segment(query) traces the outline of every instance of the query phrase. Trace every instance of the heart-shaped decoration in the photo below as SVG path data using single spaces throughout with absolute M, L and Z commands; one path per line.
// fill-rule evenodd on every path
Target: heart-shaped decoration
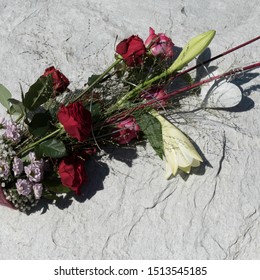
M 228 82 L 225 80 L 215 80 L 203 86 L 202 86 L 201 90 L 200 97 L 203 100 L 202 104 L 204 107 L 211 108 L 231 108 L 237 105 L 241 102 L 242 98 L 242 93 L 239 87 L 232 83 Z

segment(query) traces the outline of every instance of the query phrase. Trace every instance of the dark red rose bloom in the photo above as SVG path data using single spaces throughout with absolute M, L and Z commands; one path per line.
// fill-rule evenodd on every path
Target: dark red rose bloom
M 56 68 L 52 66 L 48 68 L 46 68 L 44 73 L 43 76 L 47 76 L 50 75 L 52 76 L 53 84 L 53 88 L 56 93 L 63 93 L 67 88 L 70 83 L 66 76 L 59 71 L 60 70 L 54 69 Z
M 87 181 L 87 175 L 85 169 L 85 164 L 84 160 L 83 160 L 78 157 L 74 156 L 70 156 L 65 158 L 60 162 L 58 169 L 58 172 L 60 176 L 62 184 L 67 187 L 74 191 L 79 195 L 81 186 Z
M 137 66 L 143 63 L 143 58 L 146 52 L 146 49 L 143 40 L 138 37 L 139 36 L 133 35 L 127 39 L 124 40 L 119 43 L 116 48 L 116 52 L 122 56 L 126 64 L 131 67 Z
M 57 116 L 59 122 L 63 125 L 65 130 L 71 137 L 76 139 L 81 142 L 85 141 L 91 134 L 91 113 L 79 102 L 74 102 L 76 103 L 72 103 L 67 106 L 62 105 L 59 110 Z

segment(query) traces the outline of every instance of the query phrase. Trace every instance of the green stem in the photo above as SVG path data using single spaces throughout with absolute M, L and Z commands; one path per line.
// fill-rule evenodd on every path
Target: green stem
M 96 80 L 78 95 L 72 102 L 73 103 L 80 99 L 83 96 L 92 89 L 112 70 L 121 60 L 122 62 L 122 58 L 118 58 L 100 75 L 99 76 Z
M 35 146 L 48 139 L 59 133 L 63 128 L 61 128 L 63 127 L 59 128 L 53 132 L 40 139 L 37 141 L 26 147 L 17 154 L 18 156 L 22 156 L 28 152 L 28 151 L 32 150 Z
M 136 87 L 130 91 L 120 99 L 113 105 L 108 109 L 107 113 L 108 115 L 119 109 L 122 109 L 125 102 L 137 96 L 138 93 L 147 88 L 152 84 L 164 78 L 166 78 L 173 73 L 175 69 L 173 69 L 173 70 L 169 68 L 167 69 L 159 75 L 156 76 L 144 82 Z
M 21 115 L 16 119 L 16 123 L 18 124 L 24 116 L 23 114 L 19 114 Z

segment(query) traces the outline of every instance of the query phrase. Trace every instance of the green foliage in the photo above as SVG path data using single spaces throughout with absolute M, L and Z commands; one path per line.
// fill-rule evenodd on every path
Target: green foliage
M 101 104 L 97 102 L 95 103 L 93 103 L 91 107 L 91 112 L 92 120 L 94 121 L 99 119 L 101 115 Z
M 0 103 L 8 110 L 10 106 L 9 101 L 9 100 L 12 96 L 8 89 L 1 84 L 0 85 Z
M 180 78 L 186 82 L 186 83 L 190 85 L 194 83 L 194 79 L 192 78 L 190 74 L 186 73 L 183 75 L 182 74 Z
M 163 150 L 163 146 L 162 131 L 160 122 L 154 117 L 148 113 L 144 113 L 140 114 L 141 113 L 135 113 L 134 115 L 138 124 L 150 143 L 153 148 L 160 158 L 162 159 L 164 154 Z
M 99 75 L 94 74 L 92 75 L 88 78 L 88 82 L 87 83 L 89 86 L 96 82 L 96 80 L 101 76 Z M 95 87 L 100 87 L 102 86 L 97 84 Z
M 51 96 L 53 92 L 53 89 L 52 78 L 50 75 L 46 77 L 43 76 L 38 79 L 29 89 L 29 90 L 25 95 L 23 99 L 23 103 L 26 108 L 30 110 L 34 110 L 38 108 L 39 106 L 48 101 Z
M 50 122 L 51 120 L 51 119 L 50 115 L 47 112 L 43 113 L 36 113 L 29 124 L 29 132 L 34 136 L 39 137 L 43 137 L 50 131 L 51 127 L 52 127 Z
M 8 101 L 12 104 L 8 111 L 8 113 L 12 115 L 13 114 L 17 113 L 21 115 L 22 116 L 26 115 L 25 114 L 25 108 L 22 102 L 13 98 L 9 98 Z
M 37 156 L 45 156 L 53 158 L 61 158 L 67 155 L 66 148 L 64 144 L 61 140 L 53 138 L 44 141 L 39 144 L 35 150 Z
M 62 185 L 60 178 L 58 178 L 55 174 L 52 176 L 48 177 L 43 180 L 43 185 L 47 187 L 48 191 L 50 191 L 52 193 L 59 194 L 71 192 L 71 191 L 72 190 L 67 187 Z

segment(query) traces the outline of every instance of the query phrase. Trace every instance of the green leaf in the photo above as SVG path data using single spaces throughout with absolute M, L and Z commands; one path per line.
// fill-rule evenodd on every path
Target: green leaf
M 62 185 L 62 184 L 55 186 L 51 188 L 51 191 L 57 194 L 68 193 L 72 191 L 72 190 L 67 187 Z
M 25 108 L 22 102 L 13 98 L 9 98 L 8 100 L 12 105 L 9 110 L 10 114 L 17 113 L 19 113 L 21 115 L 25 115 Z
M 35 151 L 36 158 L 42 158 L 44 156 L 42 150 L 41 150 L 39 145 L 36 145 L 34 148 L 34 153 Z
M 191 39 L 184 47 L 180 54 L 168 70 L 172 73 L 176 71 L 180 70 L 193 59 L 205 50 L 215 36 L 216 32 L 215 30 L 210 30 L 197 36 Z
M 42 198 L 43 197 L 48 200 L 50 201 L 54 201 L 58 199 L 58 196 L 50 192 L 45 192 L 42 194 Z
M 57 194 L 72 192 L 70 191 L 72 190 L 62 184 L 61 181 L 58 177 L 54 176 L 50 176 L 52 177 L 48 177 L 43 180 L 43 185 L 47 187 L 50 192 Z
M 95 103 L 93 103 L 91 107 L 91 116 L 93 120 L 95 120 L 99 118 L 101 114 L 101 104 L 97 102 Z
M 63 142 L 57 139 L 48 139 L 39 144 L 39 152 L 43 154 L 45 156 L 55 158 L 60 158 L 66 156 L 66 148 Z
M 23 102 L 24 106 L 30 110 L 34 110 L 38 108 L 39 106 L 48 101 L 51 96 L 53 92 L 52 79 L 50 75 L 46 77 L 43 76 L 38 79 L 29 89 L 29 91 L 25 94 Z
M 29 124 L 29 132 L 34 136 L 38 137 L 42 137 L 46 135 L 47 133 L 51 128 L 51 118 L 49 114 L 47 113 L 36 113 Z
M 12 96 L 8 89 L 1 84 L 0 85 L 0 102 L 5 108 L 9 109 L 10 107 L 9 101 L 8 101 Z
M 12 115 L 17 114 L 17 113 L 13 107 L 14 106 L 10 106 L 10 107 L 7 112 L 8 112 L 8 114 Z
M 92 75 L 88 78 L 88 82 L 87 83 L 89 86 L 93 84 L 100 76 L 101 75 L 92 74 L 94 75 Z M 97 88 L 101 86 L 96 85 L 95 87 Z
M 141 129 L 147 138 L 151 145 L 155 151 L 159 156 L 162 160 L 164 154 L 163 149 L 163 143 L 161 125 L 159 121 L 154 117 L 148 113 L 144 113 L 140 114 L 136 113 L 134 115 L 136 119 L 137 122 L 141 128 Z
M 185 74 L 180 76 L 180 78 L 190 85 L 192 85 L 194 83 L 194 79 L 187 73 L 185 73 Z

